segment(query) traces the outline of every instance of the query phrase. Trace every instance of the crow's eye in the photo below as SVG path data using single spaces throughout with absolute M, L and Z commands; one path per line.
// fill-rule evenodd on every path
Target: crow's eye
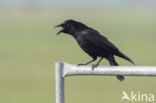
M 65 24 L 60 25 L 63 27 L 65 27 Z

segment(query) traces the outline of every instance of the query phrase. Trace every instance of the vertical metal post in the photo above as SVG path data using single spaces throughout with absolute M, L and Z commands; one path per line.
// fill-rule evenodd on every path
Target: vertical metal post
M 56 103 L 64 103 L 64 82 L 63 71 L 64 67 L 63 69 L 64 65 L 63 63 L 56 63 L 55 72 L 56 86 Z

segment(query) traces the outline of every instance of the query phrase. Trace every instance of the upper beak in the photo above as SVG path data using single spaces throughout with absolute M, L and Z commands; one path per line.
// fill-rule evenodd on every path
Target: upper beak
M 54 28 L 62 27 L 60 23 L 59 25 L 54 26 Z
M 58 24 L 60 25 L 56 25 L 54 28 L 62 27 L 62 24 Z M 57 35 L 61 33 L 63 30 L 62 28 L 58 33 L 57 31 Z

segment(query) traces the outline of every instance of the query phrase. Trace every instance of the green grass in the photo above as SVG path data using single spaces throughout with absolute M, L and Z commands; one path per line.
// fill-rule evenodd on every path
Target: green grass
M 99 31 L 104 35 L 110 39 L 117 47 L 127 55 L 132 58 L 136 65 L 156 65 L 155 60 L 156 62 L 156 45 L 155 47 L 156 41 L 156 28 L 156 13 L 146 11 L 141 13 L 137 11 L 133 10 L 128 12 L 122 11 L 123 12 L 104 11 L 102 14 L 102 11 L 93 13 L 85 11 L 81 14 L 79 13 L 71 12 L 64 14 L 53 12 L 50 14 L 36 14 L 32 15 L 28 14 L 24 16 L 20 15 L 16 16 L 8 14 L 1 15 L 0 20 L 1 23 L 0 28 L 0 97 L 0 102 L 7 103 L 49 103 L 47 102 L 55 103 L 55 96 L 54 63 L 61 61 L 76 64 L 85 62 L 91 59 L 90 57 L 83 52 L 72 37 L 68 35 L 63 34 L 56 36 L 57 29 L 53 29 L 53 25 L 54 26 L 59 23 L 68 18 L 72 18 L 83 22 L 94 28 Z M 100 77 L 96 76 L 92 77 L 81 76 L 83 77 L 67 77 L 65 87 L 66 91 L 66 103 L 101 103 L 105 102 L 112 103 L 121 103 L 120 99 L 122 94 L 121 94 L 123 90 L 130 92 L 131 90 L 135 91 L 139 91 L 143 93 L 152 93 L 156 94 L 155 88 L 156 84 L 156 77 L 126 77 L 126 80 L 124 82 L 120 82 L 114 77 Z M 126 65 L 132 65 L 124 60 L 119 58 L 116 58 L 120 65 Z M 105 59 L 100 65 L 108 65 L 108 63 Z M 124 103 L 129 103 L 125 101 Z

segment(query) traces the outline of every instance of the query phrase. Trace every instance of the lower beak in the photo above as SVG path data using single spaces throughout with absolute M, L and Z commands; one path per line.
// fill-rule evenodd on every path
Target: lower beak
M 63 30 L 63 29 L 58 32 L 57 31 L 57 35 L 61 33 Z

